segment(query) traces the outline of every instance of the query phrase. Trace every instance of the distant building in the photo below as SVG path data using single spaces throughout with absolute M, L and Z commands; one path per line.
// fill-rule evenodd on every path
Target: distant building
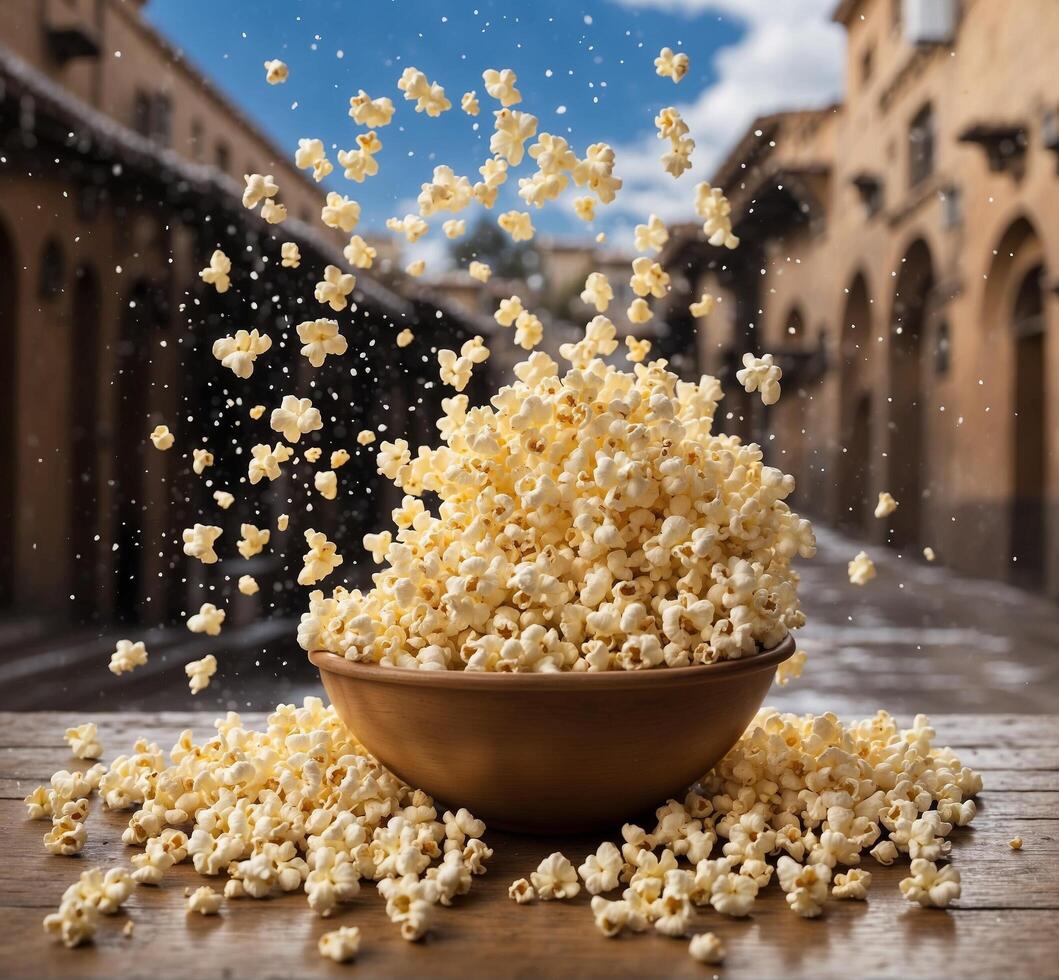
M 319 223 L 323 192 L 290 162 L 293 148 L 277 148 L 142 18 L 137 0 L 8 0 L 0 32 L 0 595 L 0 608 L 94 621 L 170 621 L 209 585 L 231 594 L 237 575 L 250 571 L 262 579 L 259 597 L 231 597 L 248 619 L 254 608 L 297 608 L 304 604 L 303 590 L 293 591 L 277 554 L 299 552 L 304 526 L 342 531 L 352 543 L 387 510 L 394 493 L 379 484 L 371 451 L 361 451 L 340 475 L 355 491 L 305 517 L 312 468 L 288 464 L 284 478 L 267 487 L 245 485 L 249 446 L 275 438 L 267 423 L 250 421 L 247 410 L 258 401 L 272 409 L 283 392 L 309 393 L 313 377 L 328 377 L 326 451 L 341 445 L 356 451 L 355 433 L 364 426 L 436 444 L 434 421 L 443 394 L 431 348 L 457 344 L 490 322 L 458 311 L 427 288 L 400 275 L 358 275 L 355 314 L 337 314 L 351 345 L 342 365 L 314 372 L 300 355 L 294 324 L 332 313 L 312 298 L 325 263 L 343 265 L 342 240 Z M 275 344 L 248 382 L 233 378 L 210 354 L 215 338 L 251 326 L 270 334 Z M 291 218 L 273 227 L 241 206 L 242 175 L 253 172 L 274 174 Z M 248 563 L 233 555 L 241 521 L 272 527 L 281 511 L 292 514 L 290 540 Z M 224 559 L 212 567 L 182 556 L 180 530 L 197 520 L 223 525 Z M 218 246 L 233 260 L 232 289 L 222 297 L 197 277 Z M 178 445 L 168 453 L 154 452 L 146 436 L 161 421 L 175 432 Z M 214 448 L 217 464 L 199 478 L 189 470 L 192 446 Z M 280 244 L 297 241 L 303 258 L 299 270 L 280 269 Z M 220 487 L 237 495 L 237 504 L 222 512 L 211 499 Z M 398 350 L 392 339 L 406 325 L 416 333 L 415 344 Z M 367 577 L 351 547 L 346 568 Z M 232 432 L 240 434 L 241 455 L 232 455 Z
M 926 545 L 956 569 L 1059 592 L 1059 73 L 1059 3 L 998 3 L 982 0 L 843 0 L 833 15 L 847 30 L 846 97 L 840 105 L 757 118 L 711 181 L 728 195 L 741 247 L 733 252 L 710 248 L 692 223 L 675 230 L 664 257 L 675 284 L 665 315 L 673 335 L 692 338 L 687 303 L 705 287 L 724 300 L 695 334 L 700 367 L 723 378 L 729 427 L 761 441 L 769 455 L 798 478 L 798 507 L 915 555 Z M 784 398 L 770 411 L 738 387 L 734 374 L 745 351 L 772 351 L 784 367 Z M 875 497 L 888 489 L 901 503 L 885 522 L 872 517 Z

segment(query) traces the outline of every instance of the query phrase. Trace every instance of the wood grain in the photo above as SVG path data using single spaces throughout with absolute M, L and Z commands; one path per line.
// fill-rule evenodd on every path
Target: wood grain
M 486 833 L 495 854 L 487 873 L 453 909 L 439 909 L 436 931 L 425 944 L 405 944 L 385 917 L 380 898 L 369 889 L 329 920 L 314 916 L 299 893 L 265 901 L 229 901 L 215 920 L 185 915 L 183 888 L 204 883 L 187 864 L 172 870 L 160 888 L 137 887 L 121 915 L 105 921 L 93 946 L 68 951 L 43 935 L 41 920 L 84 867 L 127 863 L 133 851 L 119 842 L 128 814 L 107 813 L 94 799 L 85 851 L 78 859 L 49 856 L 40 845 L 47 823 L 25 821 L 21 798 L 58 768 L 86 768 L 68 755 L 61 732 L 88 716 L 52 713 L 0 716 L 0 817 L 6 859 L 0 869 L 0 973 L 9 976 L 203 976 L 246 977 L 337 976 L 351 969 L 361 976 L 514 977 L 567 976 L 636 977 L 651 976 L 700 977 L 714 972 L 689 959 L 686 943 L 651 934 L 606 940 L 594 929 L 585 894 L 570 902 L 517 906 L 505 896 L 508 882 L 531 871 L 545 854 L 559 848 L 577 862 L 599 842 L 597 837 L 542 838 Z M 1059 808 L 1059 717 L 935 717 L 939 737 L 983 771 L 986 782 L 975 824 L 954 834 L 955 859 L 963 876 L 962 900 L 948 912 L 909 906 L 896 890 L 903 868 L 876 869 L 869 903 L 830 902 L 821 920 L 805 921 L 789 913 L 777 888 L 769 887 L 743 922 L 700 911 L 694 931 L 714 930 L 729 946 L 723 974 L 831 977 L 949 974 L 1018 977 L 1054 975 L 1059 957 Z M 96 715 L 108 760 L 145 735 L 167 746 L 182 728 L 209 733 L 212 718 L 195 714 L 126 715 Z M 362 928 L 362 953 L 353 967 L 322 961 L 314 948 L 320 934 L 342 923 Z M 1013 853 L 1006 843 L 1017 832 L 1025 839 L 1023 850 Z M 137 924 L 132 939 L 120 934 L 126 916 Z

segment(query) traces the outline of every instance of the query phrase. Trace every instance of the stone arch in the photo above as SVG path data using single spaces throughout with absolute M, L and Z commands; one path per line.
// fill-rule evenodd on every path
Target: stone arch
M 840 375 L 839 420 L 837 428 L 840 441 L 838 473 L 839 494 L 838 519 L 840 525 L 855 531 L 865 532 L 870 517 L 871 469 L 873 446 L 872 352 L 874 348 L 872 303 L 867 277 L 861 269 L 854 273 L 847 290 L 838 337 L 838 355 Z
M 925 374 L 930 368 L 923 357 L 928 345 L 924 341 L 935 282 L 935 265 L 929 245 L 923 238 L 916 238 L 908 247 L 899 263 L 892 303 L 888 343 L 889 407 L 889 431 L 887 461 L 887 488 L 899 501 L 900 506 L 890 519 L 892 544 L 899 547 L 910 547 L 918 542 L 921 532 L 924 496 L 930 493 L 926 483 L 924 410 Z
M 18 454 L 17 434 L 19 430 L 17 413 L 18 365 L 18 258 L 14 242 L 5 222 L 0 221 L 0 417 L 5 421 L 0 427 L 0 459 L 5 460 L 5 474 L 0 483 L 0 609 L 9 606 L 14 600 L 15 560 L 17 518 Z

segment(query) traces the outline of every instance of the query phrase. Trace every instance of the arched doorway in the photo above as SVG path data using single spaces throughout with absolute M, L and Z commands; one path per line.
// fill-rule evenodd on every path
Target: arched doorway
M 933 262 L 928 246 L 921 238 L 910 246 L 899 266 L 892 308 L 889 344 L 889 385 L 890 399 L 887 488 L 901 504 L 890 519 L 892 531 L 891 543 L 899 547 L 910 547 L 919 542 L 925 486 L 923 460 L 925 451 L 923 386 L 924 364 L 923 353 L 926 318 L 934 282 Z
M 1014 488 L 1011 519 L 1011 552 L 1015 559 L 1013 570 L 1015 581 L 1028 588 L 1043 587 L 1045 574 L 1045 531 L 1047 435 L 1045 421 L 1046 372 L 1043 300 L 1044 266 L 1037 265 L 1024 274 L 1015 295 L 1012 311 L 1012 326 L 1015 346 L 1014 409 Z
M 98 275 L 90 267 L 82 266 L 76 270 L 73 289 L 72 350 L 68 429 L 70 440 L 70 528 L 71 586 L 77 612 L 81 617 L 98 616 L 97 592 L 99 581 L 98 545 L 95 539 L 98 533 L 99 399 L 99 359 L 101 295 Z
M 839 401 L 840 417 L 837 429 L 840 438 L 838 474 L 839 490 L 838 522 L 840 526 L 860 533 L 867 529 L 870 512 L 872 434 L 872 397 L 871 354 L 873 349 L 871 300 L 865 276 L 859 271 L 854 277 L 848 290 L 840 330 L 841 392 Z
M 0 481 L 0 608 L 7 608 L 13 601 L 15 570 L 15 530 L 18 525 L 16 510 L 18 475 L 17 435 L 18 431 L 17 402 L 18 326 L 17 322 L 18 300 L 17 294 L 18 270 L 13 242 L 4 225 L 0 223 L 0 416 L 4 421 L 0 428 L 0 455 L 4 468 L 3 477 Z

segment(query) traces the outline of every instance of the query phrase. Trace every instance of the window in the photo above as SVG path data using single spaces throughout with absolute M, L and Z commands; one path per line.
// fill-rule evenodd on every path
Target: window
M 933 173 L 934 163 L 935 126 L 932 106 L 928 103 L 913 118 L 908 132 L 909 174 L 909 187 L 916 187 Z
M 227 173 L 230 167 L 230 151 L 228 145 L 223 142 L 218 142 L 215 149 L 215 164 L 217 168 L 226 173 Z
M 198 161 L 202 159 L 202 155 L 204 139 L 203 126 L 200 120 L 194 119 L 191 123 L 189 146 L 191 156 L 194 160 Z
M 172 110 L 172 101 L 167 95 L 157 94 L 154 99 L 152 118 L 151 138 L 160 145 L 169 147 L 171 138 Z
M 147 92 L 139 90 L 134 94 L 133 115 L 133 128 L 139 135 L 150 138 L 151 132 L 151 100 Z

